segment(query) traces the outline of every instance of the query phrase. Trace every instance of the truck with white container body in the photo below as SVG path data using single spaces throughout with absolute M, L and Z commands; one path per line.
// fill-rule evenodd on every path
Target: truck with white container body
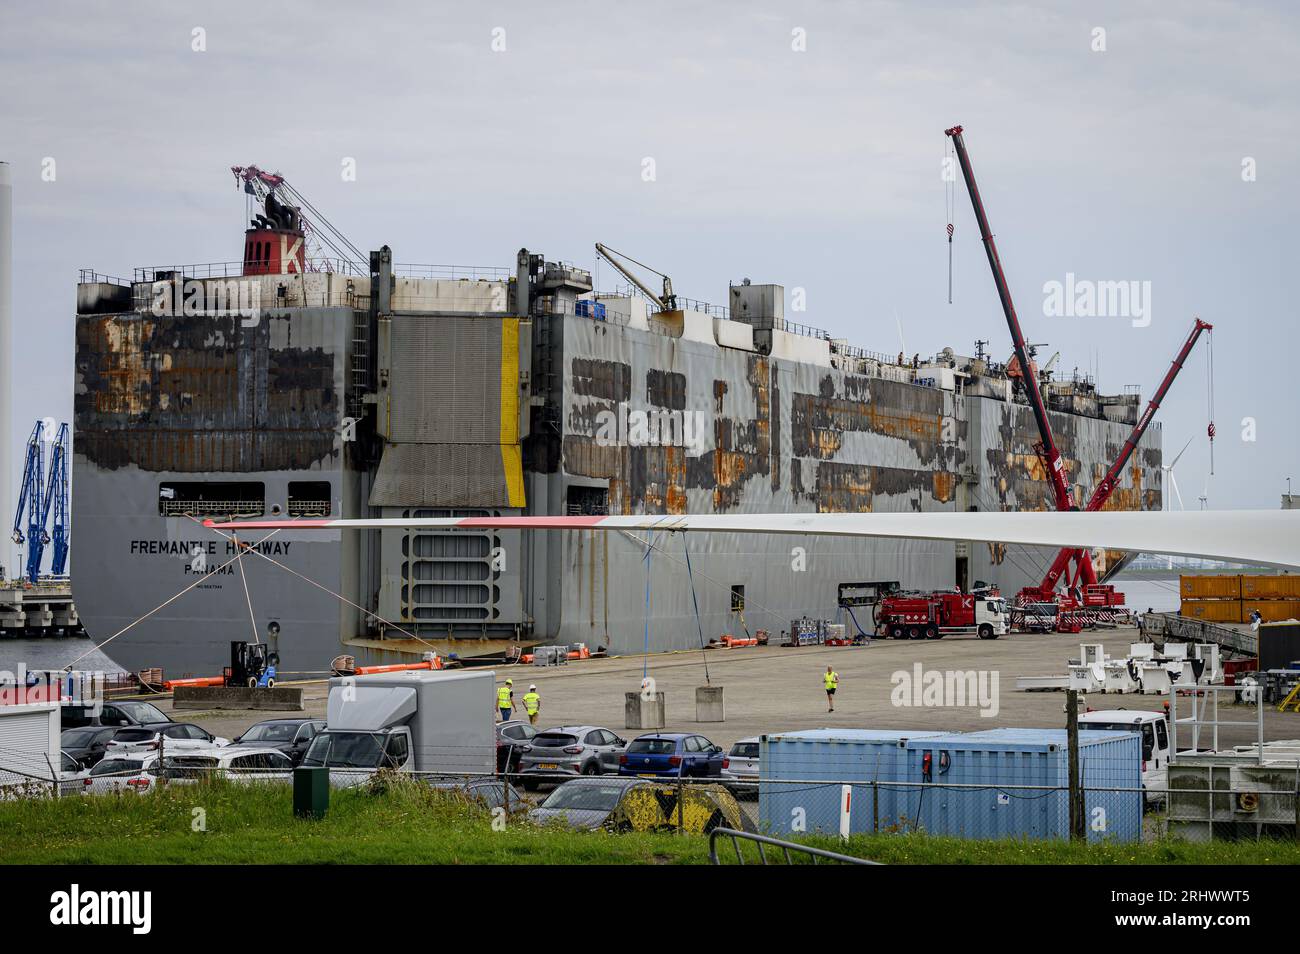
M 303 759 L 303 767 L 329 767 L 332 787 L 358 785 L 380 770 L 465 776 L 495 772 L 494 672 L 490 670 L 458 671 L 406 671 L 330 679 L 325 729 L 314 738 Z

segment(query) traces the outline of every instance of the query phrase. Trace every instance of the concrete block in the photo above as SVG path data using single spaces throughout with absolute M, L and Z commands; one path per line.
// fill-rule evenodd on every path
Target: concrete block
M 666 712 L 665 693 L 657 692 L 645 696 L 639 691 L 625 692 L 625 728 L 646 730 L 653 729 L 663 729 L 666 725 L 665 710 Z
M 241 710 L 303 711 L 303 688 L 277 686 L 273 688 L 250 689 L 241 687 L 177 687 L 173 694 L 173 708 L 177 710 L 236 709 Z
M 703 686 L 697 688 L 695 692 L 696 710 L 696 722 L 725 722 L 724 696 L 723 687 L 719 686 Z

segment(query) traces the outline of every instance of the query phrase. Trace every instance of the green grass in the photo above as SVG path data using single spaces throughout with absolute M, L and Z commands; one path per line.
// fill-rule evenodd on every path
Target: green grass
M 541 830 L 516 817 L 498 832 L 487 810 L 420 785 L 399 784 L 377 795 L 365 790 L 333 791 L 328 816 L 319 822 L 292 818 L 290 792 L 284 787 L 250 788 L 219 784 L 190 788 L 174 787 L 148 795 L 77 797 L 56 800 L 36 799 L 0 803 L 0 859 L 13 864 L 277 864 L 381 863 L 388 864 L 650 864 L 707 863 L 707 838 L 648 833 L 616 834 Z M 1060 842 L 976 841 L 912 835 L 855 837 L 845 846 L 830 838 L 808 839 L 817 846 L 893 864 L 1300 864 L 1300 846 L 1287 842 L 1194 845 L 1171 840 L 1142 845 L 1079 845 Z M 206 830 L 195 830 L 201 816 Z

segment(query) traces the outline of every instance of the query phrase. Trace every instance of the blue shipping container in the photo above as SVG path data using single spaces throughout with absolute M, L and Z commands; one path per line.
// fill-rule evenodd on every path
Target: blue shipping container
M 906 779 L 919 783 L 923 791 L 917 814 L 921 828 L 933 834 L 980 838 L 1068 838 L 1068 741 L 1065 729 L 1022 729 L 1008 728 L 911 740 L 907 745 Z M 1141 752 L 1138 732 L 1087 732 L 1080 735 L 1079 752 L 1088 840 L 1134 842 L 1141 838 L 1143 801 L 1140 776 Z M 1013 786 L 1048 786 L 1055 790 L 1020 789 Z M 1102 791 L 1098 789 L 1124 789 L 1128 791 Z
M 1068 743 L 1065 729 L 997 729 L 971 733 L 895 730 L 824 729 L 762 736 L 760 745 L 759 830 L 778 835 L 806 832 L 839 833 L 842 784 L 851 784 L 850 831 L 857 833 L 923 830 L 933 834 L 980 838 L 1068 838 Z M 1088 732 L 1080 736 L 1080 758 L 1088 839 L 1134 842 L 1141 838 L 1143 802 L 1140 773 L 1140 741 L 1137 732 Z M 1020 789 L 1014 786 L 1044 786 L 1051 790 Z
M 852 831 L 859 832 L 907 830 L 912 824 L 920 790 L 915 788 L 878 787 L 873 794 L 872 781 L 901 781 L 907 768 L 907 741 L 948 735 L 940 731 L 821 729 L 762 736 L 760 743 L 759 831 L 780 835 L 808 832 L 839 833 L 842 783 L 863 782 L 853 787 L 850 814 Z M 801 781 L 829 781 L 834 784 L 789 784 Z

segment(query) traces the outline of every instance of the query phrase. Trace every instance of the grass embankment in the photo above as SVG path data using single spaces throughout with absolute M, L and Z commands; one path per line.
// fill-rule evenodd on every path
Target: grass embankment
M 378 795 L 362 790 L 332 792 L 329 815 L 319 822 L 292 818 L 290 790 L 282 786 L 255 788 L 218 784 L 189 788 L 175 787 L 147 795 L 78 797 L 0 802 L 0 860 L 12 864 L 325 864 L 330 863 L 439 864 L 652 864 L 707 863 L 708 838 L 647 833 L 611 834 L 536 829 L 517 817 L 498 832 L 489 811 L 419 785 L 397 785 Z M 1086 846 L 1058 842 L 974 841 L 916 835 L 855 836 L 845 847 L 828 838 L 809 839 L 810 844 L 892 864 L 1300 864 L 1300 845 L 1280 842 L 1194 845 L 1171 840 L 1145 845 Z M 735 861 L 727 842 L 723 861 Z

